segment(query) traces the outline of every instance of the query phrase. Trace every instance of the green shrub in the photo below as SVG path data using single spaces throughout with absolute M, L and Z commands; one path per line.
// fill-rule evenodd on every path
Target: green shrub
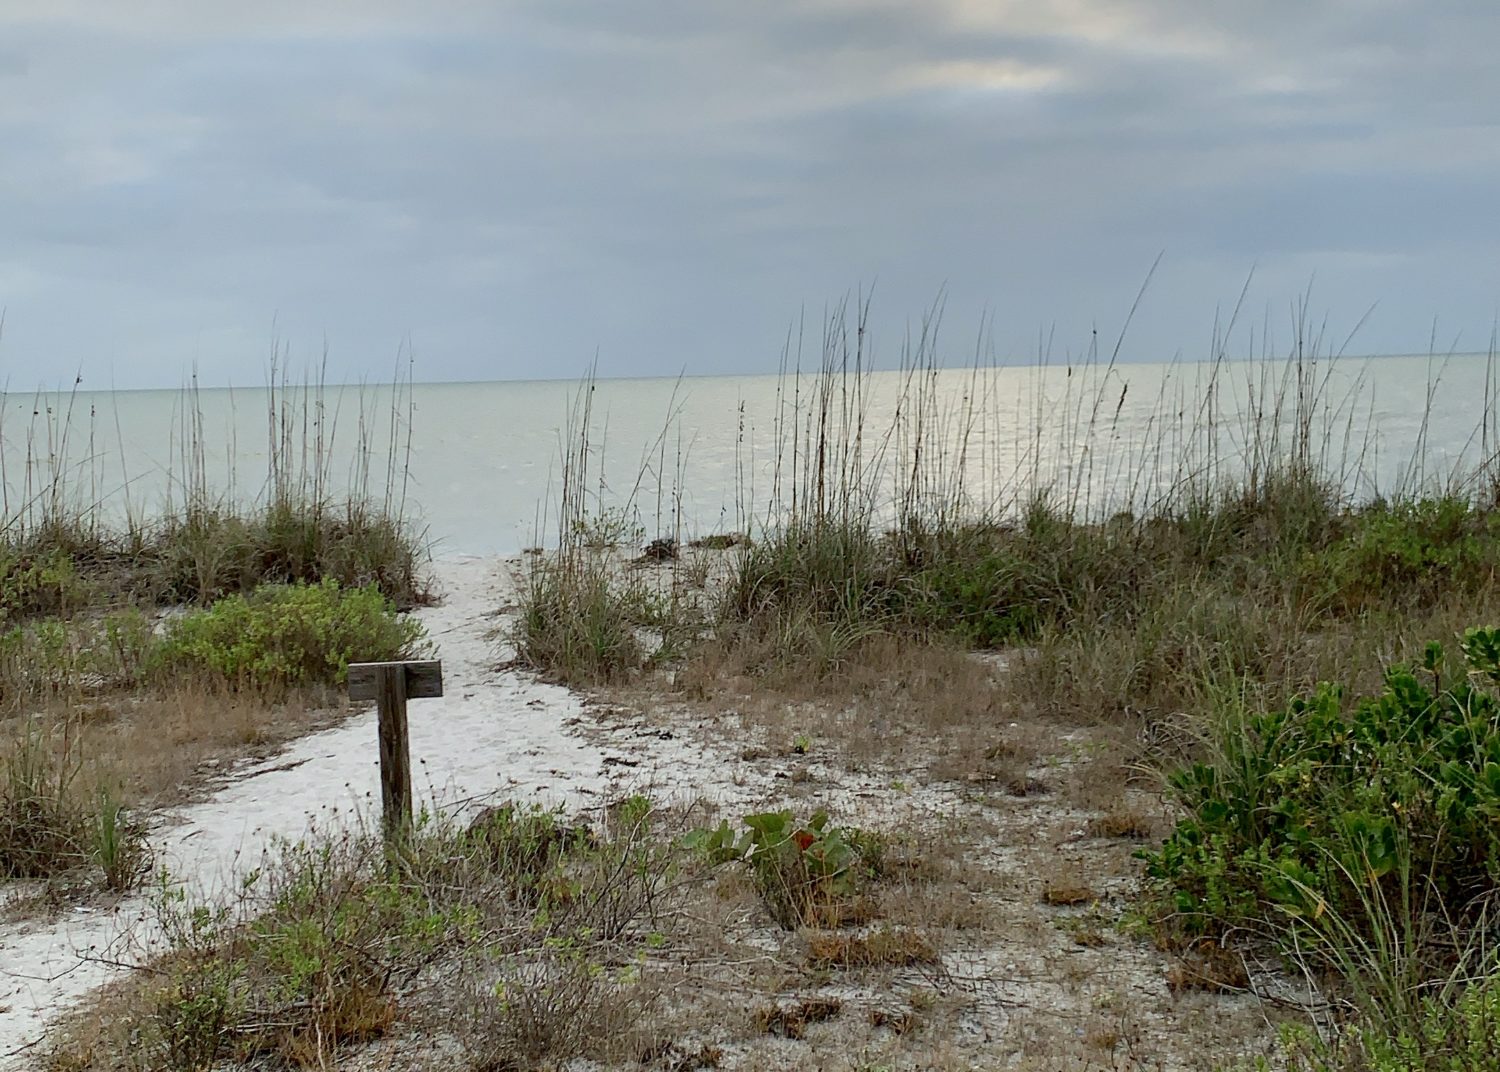
M 408 658 L 422 650 L 423 630 L 418 622 L 398 617 L 391 603 L 373 587 L 345 589 L 332 580 L 321 583 L 265 586 L 249 594 L 226 597 L 204 611 L 190 612 L 170 622 L 151 660 L 157 674 L 196 674 L 241 686 L 275 687 L 319 683 L 343 683 L 350 661 L 381 661 Z
M 1196 933 L 1248 926 L 1263 932 L 1291 927 L 1303 949 L 1328 945 L 1335 960 L 1351 944 L 1377 940 L 1389 930 L 1390 918 L 1434 915 L 1461 929 L 1474 921 L 1500 883 L 1500 702 L 1493 686 L 1500 681 L 1500 629 L 1474 629 L 1464 637 L 1465 673 L 1449 673 L 1441 646 L 1429 644 L 1423 667 L 1390 669 L 1382 693 L 1350 704 L 1337 686 L 1328 685 L 1276 712 L 1230 716 L 1212 761 L 1195 763 L 1173 774 L 1169 784 L 1187 813 L 1158 852 L 1146 853 L 1149 875 L 1176 914 L 1175 925 Z
M 86 587 L 70 554 L 59 548 L 53 547 L 29 553 L 18 549 L 0 549 L 0 623 L 34 616 L 65 614 L 82 605 L 87 597 Z
M 1391 503 L 1378 503 L 1349 516 L 1344 524 L 1350 531 L 1309 560 L 1310 585 L 1341 612 L 1354 612 L 1379 604 L 1425 604 L 1442 592 L 1471 591 L 1492 579 L 1500 561 L 1500 517 L 1492 511 L 1481 511 L 1465 499 L 1450 496 Z

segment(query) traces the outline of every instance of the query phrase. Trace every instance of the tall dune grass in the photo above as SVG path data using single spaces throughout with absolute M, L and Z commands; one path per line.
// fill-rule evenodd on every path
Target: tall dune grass
M 956 372 L 943 351 L 938 313 L 926 317 L 906 344 L 897 373 L 877 375 L 870 355 L 869 306 L 863 303 L 832 311 L 808 361 L 800 330 L 784 351 L 768 459 L 740 458 L 739 519 L 752 538 L 740 546 L 718 625 L 770 633 L 825 651 L 877 633 L 944 635 L 983 646 L 1128 631 L 1130 662 L 1114 668 L 1128 689 L 1153 690 L 1162 662 L 1182 659 L 1181 620 L 1221 619 L 1246 594 L 1277 608 L 1275 635 L 1299 637 L 1366 611 L 1406 607 L 1455 592 L 1453 579 L 1433 587 L 1417 575 L 1451 552 L 1465 561 L 1444 567 L 1468 593 L 1490 569 L 1489 517 L 1500 480 L 1494 452 L 1496 409 L 1490 387 L 1462 458 L 1439 458 L 1426 449 L 1433 393 L 1409 458 L 1383 459 L 1363 371 L 1329 343 L 1303 306 L 1293 314 L 1291 349 L 1277 357 L 1265 345 L 1248 360 L 1228 356 L 1239 310 L 1216 333 L 1208 362 L 1174 364 L 1154 399 L 1131 398 L 1116 355 L 1094 347 L 1060 375 L 1048 375 L 1046 350 L 1029 385 L 981 359 Z M 547 607 L 520 636 L 523 657 L 553 667 L 565 651 L 571 680 L 587 679 L 591 651 L 610 677 L 644 657 L 630 624 L 640 625 L 641 583 L 632 575 L 627 599 L 611 599 L 607 565 L 587 546 L 601 525 L 643 536 L 651 483 L 670 483 L 662 445 L 672 440 L 670 421 L 644 463 L 611 495 L 591 380 L 583 386 L 564 433 L 555 556 L 533 562 L 531 607 Z M 1265 656 L 1212 645 L 1218 674 L 1270 669 Z M 680 517 L 657 508 L 656 532 L 680 533 Z M 676 588 L 658 593 L 648 617 L 682 601 Z M 1288 670 L 1274 675 L 1288 688 L 1301 678 Z M 1495 355 L 1490 352 L 1485 383 L 1494 383 Z
M 109 443 L 109 415 L 94 408 L 82 413 L 77 387 L 65 394 L 30 396 L 30 418 L 23 428 L 0 428 L 0 600 L 9 619 L 74 610 L 85 604 L 123 599 L 154 603 L 205 602 L 261 583 L 334 580 L 346 585 L 375 585 L 401 605 L 412 605 L 424 596 L 418 570 L 423 535 L 407 511 L 411 416 L 410 373 L 395 385 L 386 414 L 371 410 L 364 391 L 328 385 L 317 367 L 303 384 L 293 383 L 287 364 L 272 360 L 266 395 L 265 471 L 255 475 L 238 471 L 238 444 L 212 442 L 196 380 L 182 388 L 171 427 L 162 429 L 169 465 L 157 501 L 141 502 L 118 429 Z M 227 457 L 225 473 L 215 473 L 208 459 L 219 452 Z M 0 395 L 0 415 L 14 412 L 14 398 Z

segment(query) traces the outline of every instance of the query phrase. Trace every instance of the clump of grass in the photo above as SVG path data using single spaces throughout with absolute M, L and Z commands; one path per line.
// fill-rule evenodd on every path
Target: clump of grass
M 0 784 L 0 877 L 15 879 L 49 878 L 82 865 L 87 859 L 89 816 L 74 785 L 78 771 L 74 759 L 62 748 L 62 756 L 30 725 L 5 757 L 4 780 Z
M 874 968 L 897 968 L 930 965 L 941 962 L 937 951 L 930 940 L 919 932 L 883 926 L 865 934 L 814 933 L 807 936 L 806 964 L 812 970 L 856 970 Z
M 1156 825 L 1151 817 L 1135 810 L 1123 809 L 1116 809 L 1090 820 L 1085 827 L 1085 833 L 1091 837 L 1143 841 L 1151 837 Z
M 697 549 L 720 551 L 743 545 L 749 541 L 740 533 L 716 533 L 693 539 L 689 543 L 690 547 Z
M 1179 950 L 1178 959 L 1168 971 L 1167 984 L 1172 991 L 1243 992 L 1250 988 L 1250 976 L 1243 956 L 1238 950 L 1210 939 L 1198 939 Z
M 797 1000 L 791 1003 L 767 1006 L 757 1010 L 755 1017 L 757 1026 L 764 1032 L 796 1040 L 804 1039 L 809 1026 L 833 1019 L 843 1011 L 843 1000 L 836 997 L 811 997 Z
M 651 1017 L 666 997 L 642 981 L 639 970 L 630 966 L 614 968 L 597 960 L 587 943 L 562 937 L 549 948 L 496 958 L 472 976 L 465 1006 L 456 1017 L 459 1039 L 472 1068 L 497 1071 L 517 1067 L 519 1061 L 616 1058 L 634 1063 L 660 1045 Z
M 633 489 L 620 503 L 608 500 L 592 411 L 594 384 L 589 378 L 575 396 L 563 437 L 556 548 L 549 553 L 529 554 L 520 578 L 520 614 L 509 636 L 519 660 L 566 683 L 585 687 L 624 681 L 649 664 L 665 662 L 701 631 L 702 600 L 687 593 L 703 587 L 703 576 L 673 568 L 655 579 L 632 567 L 680 560 L 680 539 L 664 535 L 641 548 L 646 535 L 635 498 L 649 465 L 663 462 L 644 458 Z M 637 558 L 626 553 L 627 545 L 645 551 Z M 666 429 L 656 445 L 664 455 Z
M 207 603 L 266 584 L 314 584 L 329 580 L 346 587 L 374 587 L 403 609 L 424 602 L 427 594 L 419 573 L 419 545 L 404 522 L 353 498 L 341 504 L 276 500 L 257 512 L 205 503 L 164 518 L 146 536 L 135 558 L 136 586 L 150 601 L 161 604 Z
M 631 602 L 612 578 L 608 561 L 579 552 L 564 552 L 554 559 L 533 562 L 524 581 L 521 613 L 512 635 L 518 658 L 568 684 L 589 685 L 621 681 L 644 664 L 645 651 L 637 632 L 637 617 Z
M 93 859 L 102 874 L 104 887 L 116 893 L 134 888 L 150 869 L 150 854 L 145 844 L 141 822 L 123 805 L 117 794 L 107 788 L 98 790 L 91 826 L 91 847 Z
M 1375 483 L 1353 409 L 1358 383 L 1343 395 L 1332 374 L 1338 365 L 1300 318 L 1294 352 L 1240 369 L 1218 354 L 1176 398 L 1164 392 L 1140 432 L 1120 423 L 1127 399 L 1112 359 L 1092 352 L 1068 370 L 1060 399 L 1034 392 L 1029 444 L 1010 400 L 996 398 L 985 368 L 943 380 L 934 323 L 927 323 L 904 356 L 895 396 L 876 403 L 862 306 L 851 324 L 838 308 L 825 326 L 821 366 L 784 374 L 776 423 L 770 500 L 741 508 L 762 514 L 754 542 L 738 550 L 716 623 L 715 643 L 767 648 L 758 677 L 841 674 L 858 648 L 883 635 L 974 648 L 1025 647 L 1005 676 L 1018 700 L 1052 713 L 1146 720 L 1202 706 L 1210 682 L 1247 680 L 1283 698 L 1310 684 L 1309 649 L 1367 663 L 1380 630 L 1367 627 L 1369 616 L 1435 615 L 1460 596 L 1490 601 L 1500 557 L 1487 462 L 1453 470 L 1443 484 L 1422 481 L 1421 442 L 1402 479 L 1373 500 L 1354 497 Z
M 12 739 L 0 746 L 0 880 L 43 880 L 98 886 L 118 892 L 134 887 L 148 865 L 143 826 L 121 803 L 114 792 L 89 777 L 75 739 L 67 734 L 49 734 L 34 722 L 27 722 Z

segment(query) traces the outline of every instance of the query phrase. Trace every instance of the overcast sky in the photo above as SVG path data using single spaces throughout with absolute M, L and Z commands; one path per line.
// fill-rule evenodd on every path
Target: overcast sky
M 86 387 L 176 385 L 195 361 L 207 383 L 257 383 L 277 339 L 299 360 L 328 349 L 334 378 L 384 377 L 409 339 L 419 380 L 575 376 L 597 352 L 602 375 L 773 371 L 789 323 L 873 284 L 877 357 L 896 360 L 904 325 L 946 292 L 945 333 L 959 359 L 987 314 L 996 355 L 1025 359 L 1052 333 L 1054 357 L 1086 348 L 1093 326 L 1111 341 L 1158 252 L 1165 255 L 1124 348 L 1132 359 L 1207 354 L 1215 315 L 1255 272 L 1246 326 L 1271 322 L 1278 347 L 1291 343 L 1287 309 L 1304 290 L 1339 340 L 1374 305 L 1352 348 L 1360 353 L 1423 350 L 1487 348 L 1500 302 L 1500 7 L 1494 0 L 475 0 L 235 0 L 0 0 L 0 368 L 14 389 L 83 374 Z

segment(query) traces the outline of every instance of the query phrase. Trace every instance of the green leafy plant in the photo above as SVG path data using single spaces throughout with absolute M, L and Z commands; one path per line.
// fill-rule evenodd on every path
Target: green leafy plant
M 717 827 L 695 830 L 685 837 L 686 846 L 702 854 L 713 865 L 744 860 L 761 897 L 775 920 L 788 929 L 800 926 L 837 926 L 858 917 L 860 893 L 878 867 L 880 841 L 862 830 L 832 826 L 826 811 L 815 812 L 805 823 L 797 821 L 789 810 L 744 816 L 744 828 L 736 832 L 725 819 Z
M 320 583 L 263 587 L 249 594 L 226 597 L 206 610 L 189 613 L 170 622 L 151 660 L 159 674 L 197 674 L 236 686 L 279 686 L 343 682 L 351 661 L 384 661 L 411 657 L 423 650 L 423 630 L 418 622 L 397 616 L 391 603 L 373 587 L 346 589 L 331 580 Z
M 1261 714 L 1229 712 L 1213 758 L 1173 773 L 1170 786 L 1187 813 L 1158 851 L 1144 853 L 1149 877 L 1173 913 L 1173 925 L 1192 934 L 1246 925 L 1265 931 L 1290 927 L 1304 951 L 1326 941 L 1342 947 L 1379 938 L 1390 905 L 1405 915 L 1437 914 L 1461 927 L 1479 913 L 1500 882 L 1500 704 L 1494 687 L 1500 680 L 1500 629 L 1472 629 L 1463 637 L 1463 672 L 1450 672 L 1442 645 L 1428 644 L 1422 666 L 1391 668 L 1380 693 L 1351 704 L 1338 686 L 1326 685 L 1280 710 Z

